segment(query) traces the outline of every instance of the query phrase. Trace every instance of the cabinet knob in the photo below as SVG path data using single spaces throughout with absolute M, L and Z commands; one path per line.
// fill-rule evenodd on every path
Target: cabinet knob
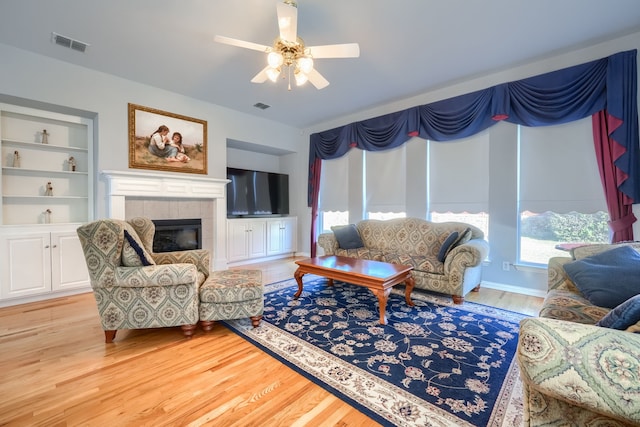
M 56 248 L 58 246 L 54 244 L 54 245 L 51 246 L 54 248 Z
M 45 245 L 44 249 L 45 248 L 46 249 L 51 247 L 49 245 Z

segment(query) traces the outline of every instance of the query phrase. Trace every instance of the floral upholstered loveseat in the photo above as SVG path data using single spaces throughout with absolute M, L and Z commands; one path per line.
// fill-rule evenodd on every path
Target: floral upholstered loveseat
M 451 295 L 455 304 L 463 303 L 465 294 L 474 289 L 478 289 L 481 281 L 482 263 L 488 254 L 489 246 L 481 230 L 471 225 L 458 222 L 436 223 L 417 218 L 402 218 L 389 220 L 363 220 L 355 225 L 363 243 L 362 247 L 351 249 L 344 249 L 340 247 L 334 233 L 324 233 L 318 236 L 318 243 L 324 250 L 324 255 L 335 255 L 374 260 L 414 266 L 412 273 L 417 288 Z M 442 262 L 438 259 L 444 244 L 455 231 L 462 238 L 466 231 L 466 238 L 457 245 L 453 245 L 444 256 Z
M 573 257 L 555 257 L 550 259 L 548 265 L 548 291 L 539 317 L 525 319 L 521 323 L 517 357 L 520 365 L 524 394 L 524 426 L 640 426 L 640 333 L 640 322 L 634 324 L 635 318 L 627 318 L 629 325 L 618 325 L 622 330 L 595 325 L 613 317 L 622 305 L 612 309 L 594 305 L 577 287 L 563 267 L 575 261 L 588 259 L 620 246 L 633 246 L 640 250 L 640 243 L 619 245 L 593 245 L 576 248 L 573 252 Z M 612 278 L 609 291 L 614 292 L 617 282 Z

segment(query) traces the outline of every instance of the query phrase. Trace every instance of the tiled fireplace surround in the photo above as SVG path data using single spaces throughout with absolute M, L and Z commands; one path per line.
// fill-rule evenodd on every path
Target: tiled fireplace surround
M 153 219 L 169 219 L 202 218 L 202 247 L 211 251 L 212 266 L 213 270 L 224 270 L 227 266 L 225 245 L 226 239 L 226 211 L 225 186 L 229 180 L 172 174 L 166 175 L 126 171 L 102 171 L 107 180 L 107 199 L 108 217 L 119 219 L 130 219 L 137 216 L 143 216 Z

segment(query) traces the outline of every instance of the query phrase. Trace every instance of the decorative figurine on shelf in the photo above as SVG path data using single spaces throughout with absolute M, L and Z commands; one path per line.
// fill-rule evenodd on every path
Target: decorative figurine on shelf
M 46 190 L 44 195 L 47 196 L 53 196 L 53 187 L 51 182 L 47 182 L 46 186 Z
M 75 171 L 76 169 L 76 162 L 74 157 L 72 156 L 70 156 L 68 160 L 68 164 L 70 172 L 71 171 Z
M 15 168 L 19 168 L 20 166 L 20 155 L 18 151 L 16 150 L 14 151 L 13 160 L 13 167 Z
M 50 209 L 46 209 L 43 214 L 44 214 L 44 222 L 47 224 L 51 223 L 51 215 L 52 211 Z
M 42 133 L 42 144 L 48 144 L 48 138 L 49 134 L 45 128 Z

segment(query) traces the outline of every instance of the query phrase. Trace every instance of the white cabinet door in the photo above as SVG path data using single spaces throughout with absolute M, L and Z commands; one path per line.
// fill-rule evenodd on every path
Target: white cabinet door
M 52 291 L 88 287 L 90 284 L 88 271 L 85 259 L 79 238 L 75 232 L 51 233 Z
M 266 256 L 267 249 L 266 236 L 266 220 L 256 220 L 250 222 L 249 241 L 249 258 L 255 258 L 262 257 Z
M 282 253 L 294 253 L 297 249 L 297 222 L 296 218 L 286 218 L 282 220 L 281 238 L 282 242 L 281 245 L 281 249 Z
M 51 259 L 50 232 L 23 235 L 9 235 L 1 237 L 2 247 L 2 282 L 0 288 L 0 297 L 5 298 L 15 298 L 25 296 L 36 295 L 51 292 Z
M 227 220 L 227 253 L 228 261 L 231 262 L 247 259 L 249 255 L 249 226 L 247 222 L 243 220 Z
M 269 220 L 267 226 L 267 255 L 274 255 L 282 253 L 282 220 Z
M 295 251 L 296 233 L 296 218 L 282 218 L 280 219 L 271 219 L 267 221 L 268 226 L 267 231 L 267 239 L 268 243 L 267 252 L 268 256 L 294 252 Z

